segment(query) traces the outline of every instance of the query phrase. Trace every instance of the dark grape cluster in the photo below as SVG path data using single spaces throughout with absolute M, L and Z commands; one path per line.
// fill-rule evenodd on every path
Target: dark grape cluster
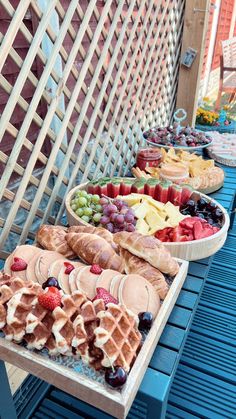
M 210 225 L 221 228 L 224 220 L 223 213 L 219 207 L 213 202 L 212 201 L 208 201 L 204 198 L 200 198 L 200 199 L 196 201 L 193 199 L 191 199 L 185 204 L 180 207 L 180 212 L 184 215 L 197 216 L 206 220 Z
M 197 131 L 189 126 L 183 127 L 179 130 L 177 127 L 176 123 L 174 123 L 173 127 L 167 126 L 169 127 L 154 127 L 147 131 L 143 134 L 146 139 L 151 142 L 155 144 L 180 147 L 196 147 L 205 145 L 210 143 L 213 140 L 202 132 Z
M 133 209 L 128 207 L 128 204 L 120 200 L 116 199 L 112 201 L 106 197 L 103 197 L 99 200 L 102 207 L 102 215 L 100 219 L 100 224 L 107 229 L 112 233 L 115 233 L 120 231 L 124 231 L 133 232 L 135 229 L 136 221 Z

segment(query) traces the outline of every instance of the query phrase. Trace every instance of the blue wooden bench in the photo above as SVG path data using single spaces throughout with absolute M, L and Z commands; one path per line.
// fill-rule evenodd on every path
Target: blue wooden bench
M 234 268 L 236 235 L 236 226 L 233 227 L 224 247 L 213 257 L 190 263 L 188 275 L 144 377 L 138 393 L 128 416 L 129 419 L 188 418 L 211 418 L 217 419 L 221 417 L 236 418 L 234 399 L 236 395 L 235 382 L 235 347 L 236 327 L 234 322 L 236 277 Z M 13 397 L 18 419 L 32 418 L 55 419 L 70 418 L 74 419 L 85 418 L 94 418 L 107 419 L 111 417 L 81 401 L 30 375 Z M 234 169 L 224 168 L 227 175 L 224 187 L 212 196 L 228 209 L 232 207 L 234 199 L 236 174 Z M 7 396 L 10 404 L 9 392 L 5 386 L 5 393 L 0 394 L 0 407 Z M 13 419 L 13 415 L 4 416 L 4 410 L 1 419 Z M 1 389 L 3 384 L 4 375 L 1 375 Z M 5 373 L 1 364 L 2 374 Z

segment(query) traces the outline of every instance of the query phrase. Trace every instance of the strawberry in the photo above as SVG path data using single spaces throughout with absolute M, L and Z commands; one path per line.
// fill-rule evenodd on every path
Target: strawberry
M 47 292 L 39 294 L 38 299 L 39 304 L 45 308 L 51 311 L 53 311 L 56 307 L 61 306 L 61 296 L 59 290 L 55 287 L 49 287 L 47 290 Z
M 93 264 L 90 269 L 90 272 L 94 274 L 98 275 L 102 273 L 102 268 L 97 264 Z
M 95 289 L 97 293 L 96 295 L 92 301 L 94 301 L 98 299 L 102 299 L 106 306 L 109 302 L 110 303 L 118 304 L 117 298 L 116 300 L 105 288 L 99 287 Z
M 72 264 L 68 262 L 64 262 L 64 265 L 66 268 L 64 272 L 64 273 L 69 275 L 75 268 Z
M 204 224 L 203 224 L 199 221 L 197 221 L 194 225 L 194 236 L 195 240 L 196 240 L 200 239 L 205 238 L 210 236 L 215 233 L 214 232 L 213 228 L 208 223 Z
M 28 265 L 27 264 L 22 258 L 15 257 L 13 258 L 14 262 L 11 266 L 11 269 L 13 272 L 17 271 L 21 271 L 26 270 Z

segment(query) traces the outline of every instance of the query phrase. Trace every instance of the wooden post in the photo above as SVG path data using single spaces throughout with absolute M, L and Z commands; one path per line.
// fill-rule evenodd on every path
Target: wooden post
M 187 118 L 184 122 L 194 127 L 198 100 L 198 96 L 201 72 L 204 53 L 204 44 L 209 14 L 210 0 L 186 0 L 185 16 L 181 56 L 183 56 L 186 50 L 190 47 L 196 50 L 197 55 L 190 69 L 181 64 L 180 67 L 178 88 L 177 93 L 177 98 L 176 109 L 183 108 L 187 111 Z

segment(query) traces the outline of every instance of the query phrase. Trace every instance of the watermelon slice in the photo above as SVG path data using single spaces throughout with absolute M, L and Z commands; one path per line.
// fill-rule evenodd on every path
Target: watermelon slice
M 160 180 L 156 179 L 148 179 L 146 183 L 144 188 L 144 192 L 145 194 L 150 196 L 154 198 L 155 193 L 155 189 L 156 187 L 160 182 Z
M 160 182 L 157 186 L 156 184 L 154 199 L 163 203 L 167 203 L 168 201 L 168 199 L 169 189 L 172 184 L 172 182 L 166 180 L 162 182 Z
M 172 184 L 169 189 L 168 197 L 168 201 L 169 201 L 173 204 L 177 206 L 181 205 L 182 189 L 179 185 L 175 184 Z
M 87 192 L 91 194 L 96 194 L 95 189 L 98 183 L 98 181 L 96 180 L 92 180 L 94 181 L 91 181 L 88 183 Z
M 131 192 L 134 193 L 144 194 L 145 183 L 141 180 L 137 180 L 139 181 L 134 181 L 136 182 L 132 185 Z
M 185 204 L 190 198 L 192 194 L 193 190 L 193 189 L 190 185 L 186 184 L 182 184 L 181 187 L 182 187 L 181 202 L 183 204 Z
M 121 180 L 120 178 L 111 178 L 107 185 L 107 192 L 109 197 L 114 198 L 118 195 L 120 194 L 120 190 Z
M 131 189 L 134 182 L 133 180 L 129 179 L 123 179 L 123 180 L 120 186 L 120 194 L 124 196 L 125 195 L 127 195 L 131 194 Z

